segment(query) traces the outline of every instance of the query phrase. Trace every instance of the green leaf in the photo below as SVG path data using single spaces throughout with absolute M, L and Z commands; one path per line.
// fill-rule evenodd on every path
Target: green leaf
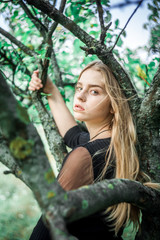
M 122 46 L 123 42 L 121 38 L 120 37 L 117 43 L 117 46 L 120 47 Z
M 48 94 L 41 92 L 40 95 L 45 96 L 52 96 L 52 94 Z
M 151 61 L 153 62 L 149 62 L 151 63 L 147 66 L 150 68 L 155 67 L 155 62 Z
M 99 34 L 99 31 L 91 31 L 88 33 L 95 36 L 95 38 L 98 38 Z
M 115 28 L 117 29 L 119 25 L 119 20 L 118 18 L 115 22 Z
M 107 33 L 107 38 L 112 39 L 113 35 L 112 35 L 109 33 Z
M 18 10 L 15 10 L 14 13 L 13 17 L 16 18 L 18 15 Z
M 107 12 L 107 16 L 105 18 L 105 23 L 111 22 L 110 21 L 112 17 L 111 13 L 108 11 Z

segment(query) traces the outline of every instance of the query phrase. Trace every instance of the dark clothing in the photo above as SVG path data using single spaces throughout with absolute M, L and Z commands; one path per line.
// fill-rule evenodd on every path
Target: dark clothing
M 65 190 L 71 190 L 76 189 L 82 186 L 92 184 L 97 178 L 101 172 L 105 164 L 105 155 L 110 143 L 110 138 L 99 139 L 89 142 L 89 134 L 85 132 L 82 132 L 78 126 L 75 126 L 68 131 L 65 136 L 64 140 L 67 146 L 73 149 L 65 158 L 60 172 L 58 177 L 58 181 Z M 121 231 L 116 239 L 114 236 L 114 232 L 110 231 L 104 218 L 101 212 L 100 212 L 87 217 L 66 225 L 69 232 L 80 240 L 103 240 L 107 239 L 111 240 L 113 239 L 122 240 L 121 236 L 122 232 Z M 49 232 L 43 223 L 41 218 L 32 232 L 30 240 L 50 240 Z M 108 168 L 105 177 L 106 179 L 110 179 L 114 177 L 114 166 Z

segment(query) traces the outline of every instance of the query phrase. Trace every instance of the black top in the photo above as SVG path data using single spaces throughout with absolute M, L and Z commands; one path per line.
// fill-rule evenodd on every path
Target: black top
M 68 131 L 64 137 L 64 140 L 67 146 L 73 149 L 65 158 L 59 175 L 58 180 L 62 187 L 66 190 L 76 189 L 77 188 L 87 184 L 92 184 L 97 178 L 101 172 L 105 164 L 105 155 L 110 143 L 110 138 L 99 139 L 89 142 L 89 133 L 85 132 L 82 132 L 78 126 L 75 126 Z M 111 240 L 113 239 L 122 240 L 121 235 L 122 231 L 119 232 L 118 237 L 115 237 L 113 231 L 110 231 L 109 227 L 101 212 L 99 212 L 90 216 L 76 221 L 72 223 L 67 224 L 67 228 L 70 234 L 76 237 L 80 240 Z M 30 240 L 51 240 L 48 230 L 43 223 L 41 217 L 31 235 Z M 107 170 L 105 177 L 106 179 L 110 179 L 114 177 L 114 168 L 110 166 Z

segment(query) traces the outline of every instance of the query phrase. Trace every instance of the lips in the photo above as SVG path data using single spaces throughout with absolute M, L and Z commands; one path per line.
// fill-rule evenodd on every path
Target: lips
M 76 111 L 84 111 L 85 109 L 81 106 L 77 104 L 75 104 L 73 110 Z

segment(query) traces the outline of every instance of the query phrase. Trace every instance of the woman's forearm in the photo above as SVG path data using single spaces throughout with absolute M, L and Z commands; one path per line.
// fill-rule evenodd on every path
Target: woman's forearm
M 55 84 L 50 93 L 53 95 L 49 96 L 48 95 L 48 100 L 49 104 L 52 114 L 57 126 L 62 137 L 64 137 L 65 133 L 72 127 L 78 124 L 76 122 L 75 120 L 65 103 L 57 87 L 56 88 Z

